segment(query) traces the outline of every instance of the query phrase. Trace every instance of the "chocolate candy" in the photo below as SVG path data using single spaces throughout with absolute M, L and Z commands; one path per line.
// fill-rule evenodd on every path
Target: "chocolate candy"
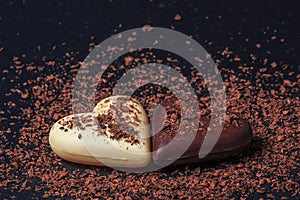
M 203 117 L 199 120 L 205 124 L 201 127 L 200 127 L 192 143 L 184 154 L 177 159 L 172 165 L 185 164 L 190 164 L 194 163 L 201 162 L 213 161 L 227 158 L 233 156 L 237 155 L 243 151 L 250 143 L 252 139 L 252 132 L 251 128 L 249 124 L 246 120 L 239 120 L 234 123 L 230 123 L 226 122 L 217 143 L 215 145 L 210 153 L 204 157 L 200 159 L 199 154 L 200 148 L 207 133 L 207 128 L 209 124 L 209 117 Z M 171 151 L 169 150 L 167 146 L 173 139 L 176 133 L 176 132 L 167 130 L 163 130 L 153 136 L 152 146 L 153 152 L 154 150 L 153 157 L 154 163 L 158 165 L 163 165 L 167 161 L 173 159 Z M 178 146 L 181 146 L 180 141 L 175 141 Z
M 133 168 L 146 166 L 150 159 L 150 146 L 148 122 L 147 116 L 141 105 L 137 101 L 122 97 L 114 96 L 105 99 L 99 102 L 92 113 L 84 113 L 67 116 L 55 123 L 51 129 L 49 138 L 49 142 L 53 151 L 59 156 L 64 159 L 72 162 L 93 165 L 123 167 Z M 122 104 L 116 107 L 120 103 Z
M 55 123 L 50 132 L 49 141 L 52 149 L 57 155 L 66 160 L 79 163 L 104 166 L 136 168 L 148 166 L 152 152 L 152 158 L 155 164 L 159 166 L 166 166 L 167 161 L 174 165 L 181 164 L 188 164 L 222 159 L 239 154 L 251 142 L 252 136 L 252 131 L 247 121 L 243 120 L 237 120 L 231 123 L 226 122 L 218 141 L 210 153 L 199 160 L 199 151 L 204 139 L 207 134 L 207 130 L 210 120 L 208 116 L 200 118 L 198 131 L 187 150 L 178 158 L 174 158 L 174 153 L 182 146 L 182 142 L 190 137 L 188 130 L 183 137 L 175 138 L 180 122 L 180 118 L 175 112 L 164 122 L 163 112 L 155 112 L 156 117 L 152 118 L 152 130 L 155 134 L 150 138 L 150 133 L 148 117 L 142 106 L 134 99 L 123 96 L 114 96 L 103 99 L 95 108 L 93 112 L 89 113 L 84 113 L 67 116 Z M 175 142 L 172 146 L 168 145 L 171 142 Z M 150 145 L 152 142 L 152 149 Z

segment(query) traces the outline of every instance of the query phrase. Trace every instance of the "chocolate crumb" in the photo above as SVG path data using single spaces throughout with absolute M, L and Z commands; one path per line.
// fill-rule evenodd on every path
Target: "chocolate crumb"
M 109 138 L 117 140 L 124 139 L 124 141 L 133 144 L 139 144 L 139 140 L 137 139 L 138 135 L 138 132 L 132 127 L 136 125 L 135 124 L 133 125 L 129 124 L 131 123 L 130 119 L 126 118 L 121 118 L 120 122 L 119 122 L 122 128 L 119 127 L 117 123 L 114 119 L 112 110 L 109 110 L 107 114 L 100 114 L 96 117 L 98 119 L 101 129 L 105 130 L 102 132 L 107 134 L 107 130 L 110 134 Z M 118 108 L 112 105 L 114 111 L 118 111 Z M 122 115 L 117 115 L 120 116 Z
M 182 20 L 182 19 L 181 15 L 177 14 L 174 16 L 174 20 L 178 21 Z

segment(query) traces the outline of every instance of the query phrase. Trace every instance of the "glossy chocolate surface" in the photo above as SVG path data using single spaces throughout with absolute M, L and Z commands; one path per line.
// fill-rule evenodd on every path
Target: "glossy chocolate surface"
M 225 122 L 225 124 L 221 134 L 217 142 L 209 154 L 203 158 L 199 159 L 198 155 L 199 151 L 207 132 L 207 128 L 209 124 L 209 118 L 204 117 L 199 120 L 205 125 L 200 127 L 192 143 L 186 152 L 182 155 L 176 161 L 172 163 L 173 165 L 186 163 L 192 163 L 208 161 L 213 161 L 227 158 L 236 155 L 240 153 L 248 146 L 252 139 L 252 131 L 250 126 L 247 120 L 237 120 L 233 123 Z M 157 134 L 153 136 L 152 146 L 153 152 L 153 159 L 156 164 L 161 165 L 167 160 L 173 159 L 172 155 L 172 151 L 176 151 L 176 148 L 171 147 L 172 149 L 168 148 L 166 145 L 170 143 L 173 139 L 176 133 L 166 130 L 162 130 Z M 178 148 L 180 148 L 181 142 L 174 140 L 178 144 Z

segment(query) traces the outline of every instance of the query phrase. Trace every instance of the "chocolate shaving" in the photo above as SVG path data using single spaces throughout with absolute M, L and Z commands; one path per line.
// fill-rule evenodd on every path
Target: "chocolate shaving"
M 109 138 L 117 140 L 124 139 L 124 141 L 133 144 L 138 144 L 140 143 L 138 139 L 137 138 L 139 133 L 135 130 L 128 119 L 129 118 L 121 118 L 120 121 L 120 128 L 117 123 L 114 119 L 112 110 L 108 110 L 108 114 L 99 114 L 97 117 L 99 123 L 101 128 L 101 129 L 105 130 L 103 132 L 107 134 L 106 132 L 109 130 L 110 134 Z M 111 106 L 116 110 L 118 108 L 113 106 Z M 121 129 L 123 128 L 124 130 Z

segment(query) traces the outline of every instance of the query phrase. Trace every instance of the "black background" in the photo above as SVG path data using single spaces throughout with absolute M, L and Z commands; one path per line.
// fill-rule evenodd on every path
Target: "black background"
M 18 1 L 0 1 L 0 46 L 5 48 L 1 55 L 1 66 L 6 66 L 13 56 L 27 55 L 29 61 L 41 61 L 40 55 L 45 55 L 49 60 L 61 58 L 68 51 L 79 51 L 78 60 L 83 60 L 88 52 L 88 45 L 91 41 L 90 37 L 95 35 L 95 44 L 99 43 L 115 33 L 142 26 L 148 24 L 154 26 L 169 28 L 173 25 L 176 30 L 187 35 L 191 35 L 213 55 L 217 51 L 229 47 L 241 56 L 247 56 L 251 50 L 255 51 L 255 42 L 265 44 L 265 32 L 271 36 L 274 29 L 278 31 L 276 36 L 286 39 L 284 45 L 274 44 L 267 47 L 271 56 L 294 65 L 298 64 L 296 56 L 296 45 L 299 41 L 298 27 L 299 17 L 299 2 L 295 1 L 206 1 L 101 1 L 39 1 L 22 0 Z M 58 45 L 66 41 L 65 47 L 52 53 L 52 46 Z M 179 14 L 183 17 L 181 21 L 174 21 L 175 14 Z M 210 46 L 206 45 L 206 41 L 213 41 L 214 45 Z M 41 45 L 40 52 L 37 52 L 37 45 Z M 246 38 L 250 39 L 251 45 L 247 44 Z M 261 51 L 262 55 L 268 51 Z

